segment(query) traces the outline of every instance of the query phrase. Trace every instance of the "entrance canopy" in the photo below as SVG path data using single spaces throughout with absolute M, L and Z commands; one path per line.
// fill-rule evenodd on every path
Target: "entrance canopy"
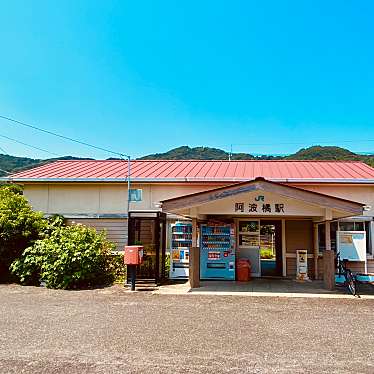
M 263 178 L 256 178 L 255 180 L 183 196 L 162 201 L 162 211 L 193 218 L 203 218 L 209 215 L 256 216 L 285 217 L 289 216 L 308 217 L 315 219 L 328 220 L 363 215 L 364 204 L 302 189 L 268 181 Z

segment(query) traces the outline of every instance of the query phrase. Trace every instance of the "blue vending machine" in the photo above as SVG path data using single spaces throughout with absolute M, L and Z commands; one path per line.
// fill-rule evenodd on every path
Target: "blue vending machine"
M 203 279 L 212 279 L 235 280 L 235 226 L 229 224 L 211 225 L 207 224 L 205 225 L 201 225 L 200 240 L 200 277 Z

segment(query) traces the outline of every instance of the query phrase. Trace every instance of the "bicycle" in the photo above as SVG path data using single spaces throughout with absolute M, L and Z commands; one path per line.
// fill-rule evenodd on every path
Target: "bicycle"
M 350 293 L 354 296 L 360 297 L 358 291 L 358 287 L 356 279 L 352 272 L 347 266 L 348 260 L 346 259 L 341 259 L 340 257 L 340 253 L 337 253 L 336 259 L 337 261 L 337 269 L 338 271 L 335 277 L 337 285 L 341 285 L 346 287 Z

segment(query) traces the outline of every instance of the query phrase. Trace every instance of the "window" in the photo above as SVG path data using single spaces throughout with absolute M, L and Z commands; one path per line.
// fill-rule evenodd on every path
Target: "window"
M 336 238 L 337 237 L 336 233 L 338 229 L 338 222 L 334 221 L 336 222 L 331 222 L 330 226 L 330 230 L 331 248 L 332 250 L 336 251 L 337 247 Z
M 355 223 L 353 222 L 339 222 L 339 230 L 342 231 L 355 231 Z
M 325 227 L 325 223 L 320 223 L 322 224 L 318 224 L 318 235 L 319 253 L 323 252 L 326 248 Z M 336 250 L 336 233 L 338 229 L 338 222 L 335 221 L 330 223 L 330 238 L 331 250 L 337 251 Z
M 373 250 L 374 244 L 372 240 L 373 236 L 372 235 L 372 231 L 370 231 L 374 228 L 374 224 L 368 221 L 367 221 L 363 223 L 365 224 L 366 237 L 366 246 L 368 255 L 373 256 Z
M 343 222 L 339 222 L 339 230 L 342 231 L 365 231 L 365 222 L 363 221 L 341 221 Z
M 259 231 L 259 223 L 258 219 L 257 221 L 253 220 L 255 221 L 240 221 L 239 224 L 239 232 L 250 232 L 255 233 Z
M 130 201 L 133 202 L 137 202 L 142 201 L 142 189 L 130 189 L 130 195 L 129 193 Z
M 259 247 L 260 243 L 260 224 L 259 220 L 241 220 L 243 221 L 239 221 L 239 246 L 242 247 Z
M 325 249 L 326 248 L 325 243 L 325 224 L 318 224 L 318 240 L 319 252 L 323 252 Z
M 363 221 L 359 222 L 354 222 L 354 231 L 365 231 L 365 222 L 361 222 Z

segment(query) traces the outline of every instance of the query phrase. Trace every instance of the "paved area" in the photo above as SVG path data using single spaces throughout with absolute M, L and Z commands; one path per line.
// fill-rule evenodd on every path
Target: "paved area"
M 346 298 L 351 299 L 353 296 L 343 287 L 338 287 L 333 291 L 329 291 L 325 289 L 322 281 L 299 282 L 294 280 L 274 278 L 258 278 L 248 282 L 218 281 L 201 281 L 201 287 L 196 289 L 191 289 L 188 281 L 181 283 L 176 283 L 162 286 L 157 289 L 156 293 L 160 294 L 177 295 L 185 294 L 202 295 L 239 296 L 281 297 L 296 298 Z M 360 294 L 363 299 L 374 299 L 374 286 L 368 286 L 360 285 Z
M 159 295 L 148 292 L 131 293 L 118 286 L 103 289 L 79 291 L 60 291 L 34 287 L 4 286 L 0 287 L 0 373 L 208 373 L 374 373 L 374 300 L 334 299 L 214 296 L 200 295 Z

